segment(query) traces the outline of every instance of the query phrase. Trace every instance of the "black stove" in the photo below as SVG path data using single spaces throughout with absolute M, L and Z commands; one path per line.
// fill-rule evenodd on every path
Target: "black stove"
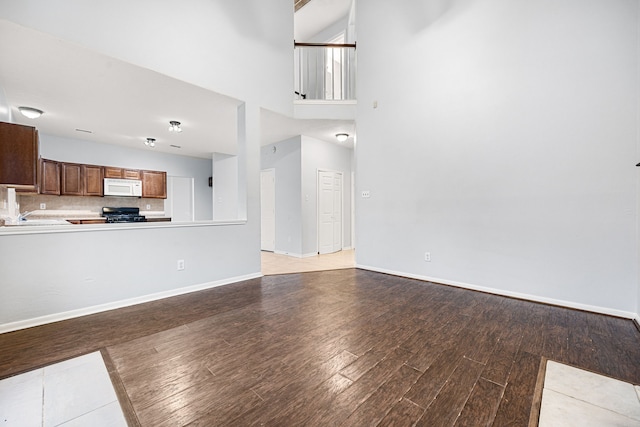
M 106 218 L 107 223 L 141 222 L 145 222 L 146 220 L 145 216 L 139 214 L 139 207 L 103 207 L 101 216 Z

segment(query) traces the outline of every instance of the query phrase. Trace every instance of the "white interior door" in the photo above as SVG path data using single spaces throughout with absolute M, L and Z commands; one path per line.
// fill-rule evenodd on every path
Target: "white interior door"
M 318 253 L 323 254 L 336 252 L 342 250 L 342 192 L 343 178 L 341 172 L 318 171 Z
M 165 201 L 165 210 L 171 218 L 173 222 L 191 222 L 195 220 L 194 205 L 194 178 L 190 177 L 167 176 L 167 198 Z
M 261 250 L 268 251 L 275 251 L 275 169 L 268 169 L 261 171 Z

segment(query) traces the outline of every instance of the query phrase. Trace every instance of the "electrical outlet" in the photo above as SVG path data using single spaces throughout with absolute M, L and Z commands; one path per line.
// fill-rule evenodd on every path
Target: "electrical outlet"
M 42 210 L 46 210 L 46 203 L 40 203 L 39 207 L 41 211 Z
M 151 207 L 150 204 L 146 204 L 146 209 L 147 211 L 150 210 Z
M 431 262 L 431 256 L 430 252 L 425 252 L 424 256 L 424 260 L 427 262 Z
M 366 190 L 368 191 L 362 191 L 361 196 L 363 198 L 370 198 L 370 191 Z
M 185 269 L 185 261 L 183 260 L 177 260 L 177 270 L 180 271 Z

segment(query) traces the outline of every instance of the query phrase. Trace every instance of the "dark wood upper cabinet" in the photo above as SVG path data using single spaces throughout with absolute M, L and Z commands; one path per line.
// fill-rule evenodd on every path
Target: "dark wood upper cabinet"
M 167 199 L 166 176 L 166 172 L 154 171 L 145 171 L 141 171 L 142 179 L 142 198 L 160 198 Z
M 105 166 L 104 169 L 104 178 L 119 178 L 119 179 L 123 178 L 123 170 L 124 169 L 115 167 Z
M 44 159 L 40 159 L 40 193 L 50 195 L 60 195 L 60 166 L 59 162 Z
M 103 167 L 99 166 L 91 165 L 82 165 L 82 172 L 84 183 L 83 190 L 83 194 L 89 196 L 103 196 L 104 192 L 104 186 L 103 181 L 104 175 L 104 171 Z
M 138 180 L 142 179 L 141 176 L 141 171 L 139 170 L 123 169 L 123 178 L 126 179 L 133 179 Z
M 142 179 L 141 176 L 141 171 L 139 170 L 128 169 L 115 167 L 105 166 L 104 169 L 104 178 L 130 179 L 134 179 L 138 180 Z
M 91 196 L 104 196 L 104 178 L 137 179 L 142 180 L 142 198 L 167 198 L 167 183 L 166 172 L 160 171 L 136 170 L 104 166 L 59 162 L 46 159 L 40 159 L 40 193 L 52 195 Z
M 104 174 L 103 166 L 68 163 L 60 163 L 61 195 L 86 196 L 102 196 L 104 193 L 104 186 L 103 182 Z
M 66 195 L 83 196 L 83 189 L 82 164 L 65 163 L 61 163 L 61 195 Z
M 34 127 L 2 122 L 0 122 L 0 184 L 9 186 L 21 190 L 37 192 L 38 188 L 38 167 L 39 147 L 38 132 Z

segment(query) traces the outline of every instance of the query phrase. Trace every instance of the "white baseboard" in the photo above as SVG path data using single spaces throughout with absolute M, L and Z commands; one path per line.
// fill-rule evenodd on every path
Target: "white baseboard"
M 226 285 L 256 278 L 262 277 L 262 273 L 255 273 L 247 275 L 235 277 L 172 290 L 142 296 L 84 308 L 48 315 L 0 325 L 0 334 L 42 325 L 106 311 L 158 300 Z
M 299 258 L 306 258 L 316 256 L 319 254 L 315 253 L 310 253 L 304 254 L 287 252 L 285 251 L 279 251 L 278 250 L 274 251 L 275 254 L 284 255 Z
M 302 254 L 289 252 L 285 251 L 275 250 L 274 253 L 276 254 L 289 256 L 298 258 L 302 258 L 303 256 Z
M 447 285 L 509 297 L 558 306 L 586 311 L 629 319 L 639 320 L 637 313 L 613 309 L 605 307 L 595 306 L 568 301 L 542 297 L 534 295 L 508 291 L 465 283 L 419 275 L 378 268 L 364 265 L 356 264 L 356 268 L 398 276 Z

